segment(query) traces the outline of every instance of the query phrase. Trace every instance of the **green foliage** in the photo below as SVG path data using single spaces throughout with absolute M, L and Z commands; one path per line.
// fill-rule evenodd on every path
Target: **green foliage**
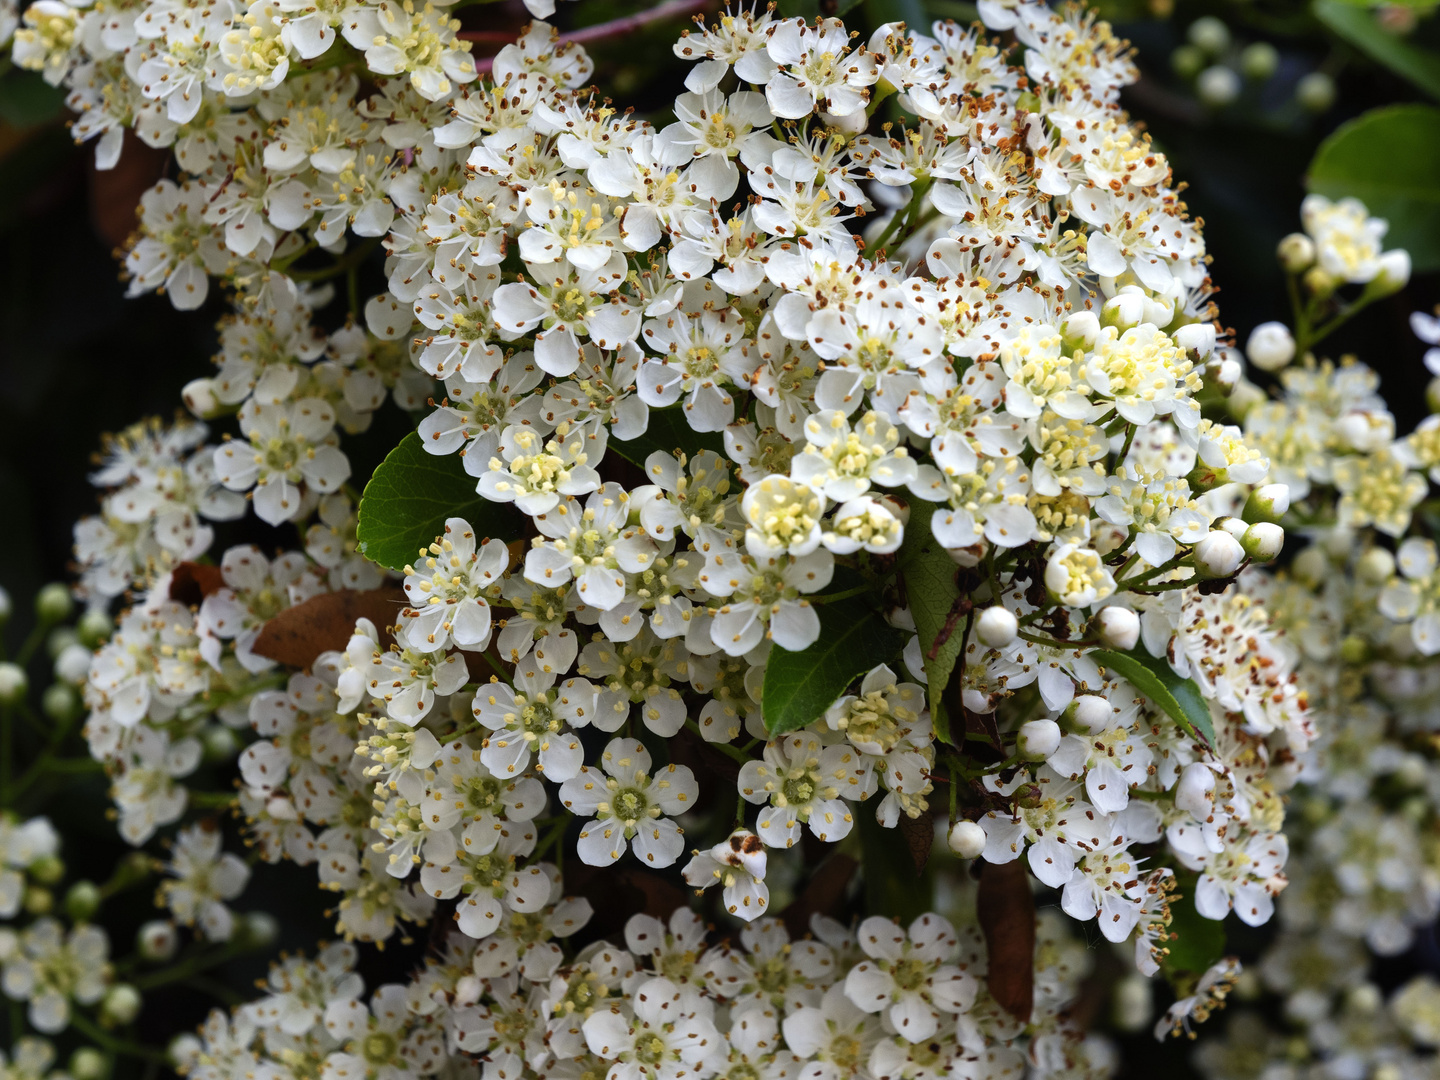
M 937 736 L 943 741 L 951 741 L 949 721 L 940 700 L 960 656 L 965 637 L 963 619 L 957 622 L 951 618 L 960 594 L 955 579 L 956 564 L 934 538 L 929 524 L 935 505 L 913 498 L 910 502 L 910 515 L 900 552 L 901 570 L 919 638 L 929 691 L 929 703 Z M 944 641 L 936 648 L 936 638 L 944 636 Z
M 662 409 L 651 409 L 646 430 L 634 440 L 610 439 L 606 447 L 633 464 L 643 468 L 646 458 L 656 450 L 668 453 L 683 452 L 692 458 L 700 451 L 709 449 L 725 459 L 723 438 L 719 432 L 695 432 L 685 420 L 682 404 Z
M 373 561 L 398 572 L 415 559 L 419 551 L 443 533 L 446 518 L 459 516 L 469 522 L 479 537 L 495 537 L 508 540 L 521 535 L 521 517 L 511 506 L 489 502 L 476 492 L 476 480 L 464 472 L 459 455 L 432 456 L 425 451 L 419 434 L 411 431 L 376 469 L 364 490 L 358 512 L 357 537 L 360 552 Z
M 1334 199 L 1353 195 L 1364 202 L 1371 214 L 1389 220 L 1388 243 L 1406 248 L 1417 272 L 1440 268 L 1440 162 L 1440 108 L 1415 103 L 1375 109 L 1345 124 L 1323 142 L 1309 167 L 1307 189 Z
M 774 647 L 766 667 L 762 700 L 763 715 L 767 731 L 776 735 L 803 728 L 823 715 L 857 677 L 898 656 L 904 645 L 905 634 L 889 626 L 863 595 L 818 606 L 822 633 L 813 645 L 796 653 Z
M 1317 18 L 1343 40 L 1356 47 L 1373 60 L 1410 82 L 1434 98 L 1440 99 L 1440 55 L 1411 43 L 1382 27 L 1368 8 L 1342 0 L 1315 0 L 1312 9 Z
M 1166 659 L 1151 657 L 1142 647 L 1124 653 L 1108 650 L 1097 650 L 1089 655 L 1102 667 L 1125 678 L 1192 736 L 1211 745 L 1215 739 L 1209 709 L 1195 681 L 1178 677 Z
M 1184 976 L 1197 977 L 1224 956 L 1227 940 L 1223 922 L 1205 918 L 1195 909 L 1194 896 L 1197 874 L 1184 873 L 1177 876 L 1179 898 L 1170 904 L 1171 919 L 1170 932 L 1176 937 L 1168 943 L 1169 953 L 1162 962 L 1162 968 L 1172 985 Z

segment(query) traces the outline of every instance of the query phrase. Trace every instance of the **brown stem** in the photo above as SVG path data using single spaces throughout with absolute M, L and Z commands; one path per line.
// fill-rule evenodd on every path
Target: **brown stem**
M 656 6 L 635 14 L 584 28 L 557 36 L 556 45 L 571 43 L 585 43 L 619 37 L 635 32 L 653 22 L 700 13 L 713 5 L 714 0 L 666 0 Z M 460 39 L 481 42 L 496 42 L 499 35 L 492 31 L 462 31 L 457 35 Z M 476 70 L 482 74 L 489 72 L 493 65 L 493 58 L 484 58 L 476 60 Z M 504 41 L 514 40 L 511 36 L 505 34 Z

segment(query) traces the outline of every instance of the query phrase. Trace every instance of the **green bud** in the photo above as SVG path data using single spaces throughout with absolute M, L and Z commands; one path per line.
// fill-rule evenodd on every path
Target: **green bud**
M 78 923 L 91 921 L 101 905 L 102 899 L 100 890 L 93 881 L 80 881 L 71 886 L 65 896 L 64 911 L 71 920 Z
M 0 705 L 12 706 L 19 704 L 25 700 L 28 690 L 28 677 L 24 669 L 15 663 L 5 662 L 0 664 Z
M 68 723 L 76 720 L 83 710 L 83 702 L 75 690 L 67 684 L 57 683 L 47 688 L 42 697 L 41 706 L 46 716 L 57 723 Z
M 239 748 L 238 739 L 233 731 L 221 724 L 213 724 L 207 726 L 200 735 L 204 752 L 203 757 L 206 762 L 212 764 L 220 763 L 228 760 L 236 754 Z
M 1352 665 L 1362 664 L 1368 659 L 1370 651 L 1368 644 L 1363 638 L 1352 634 L 1344 638 L 1340 644 L 1339 655 L 1344 663 Z
M 1268 522 L 1279 523 L 1289 510 L 1290 495 L 1288 486 L 1283 484 L 1267 484 L 1253 490 L 1247 500 L 1242 510 L 1241 515 L 1247 523 Z
M 36 886 L 32 886 L 25 891 L 23 902 L 24 908 L 27 913 L 34 916 L 41 916 L 49 914 L 54 908 L 54 896 L 52 891 L 46 888 Z
M 68 1070 L 72 1080 L 102 1080 L 108 1074 L 108 1058 L 94 1047 L 87 1047 L 78 1048 L 70 1058 Z
M 34 880 L 43 885 L 56 885 L 63 879 L 65 872 L 65 865 L 59 857 L 52 855 L 47 855 L 31 863 L 28 869 L 30 875 Z
M 1192 79 L 1204 68 L 1206 61 L 1205 53 L 1196 46 L 1187 44 L 1176 48 L 1172 53 L 1170 59 L 1172 70 L 1180 77 L 1187 80 Z
M 46 640 L 46 652 L 52 659 L 58 656 L 66 647 L 79 641 L 79 637 L 74 628 L 67 626 L 59 626 L 51 631 Z
M 57 581 L 43 586 L 36 596 L 35 607 L 37 616 L 43 625 L 62 622 L 72 614 L 74 605 L 71 594 L 67 586 Z
M 96 648 L 106 640 L 114 631 L 114 621 L 102 610 L 92 609 L 86 611 L 81 617 L 76 627 L 80 641 L 89 648 Z
M 1296 99 L 1305 110 L 1316 114 L 1327 112 L 1335 102 L 1337 95 L 1336 84 L 1330 76 L 1322 72 L 1317 71 L 1306 75 L 1297 82 L 1295 91 Z
M 141 1010 L 143 1000 L 139 991 L 133 986 L 122 983 L 111 987 L 102 1000 L 100 1008 L 101 1021 L 108 1026 L 124 1026 L 133 1022 Z
M 1247 78 L 1257 81 L 1268 80 L 1278 68 L 1280 56 L 1275 47 L 1267 42 L 1255 42 L 1245 48 L 1241 54 L 1240 63 L 1243 72 Z

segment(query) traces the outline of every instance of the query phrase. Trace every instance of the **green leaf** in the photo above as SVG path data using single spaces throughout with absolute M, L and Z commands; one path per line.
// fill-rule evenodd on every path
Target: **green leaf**
M 1126 679 L 1181 726 L 1190 735 L 1212 745 L 1215 737 L 1209 709 L 1195 681 L 1177 676 L 1167 660 L 1153 657 L 1140 647 L 1128 652 L 1097 650 L 1089 654 L 1098 665 Z
M 682 451 L 692 458 L 701 450 L 711 450 L 722 458 L 726 457 L 722 435 L 717 432 L 695 432 L 685 419 L 683 406 L 677 405 L 662 409 L 650 409 L 646 431 L 633 440 L 610 439 L 607 448 L 633 464 L 643 468 L 646 458 L 656 450 L 671 453 Z
M 1440 268 L 1440 133 L 1440 108 L 1415 103 L 1375 109 L 1343 125 L 1323 142 L 1309 166 L 1307 190 L 1335 199 L 1351 196 L 1361 199 L 1373 215 L 1389 220 L 1388 244 L 1408 250 L 1415 270 L 1421 272 Z
M 964 620 L 952 621 L 951 613 L 960 594 L 955 581 L 956 564 L 934 538 L 929 524 L 936 506 L 918 499 L 911 499 L 909 519 L 900 551 L 901 572 L 916 625 L 928 686 L 930 708 L 937 735 L 944 741 L 952 741 L 941 699 L 964 645 Z M 936 648 L 936 639 L 944 634 L 948 622 L 950 626 L 948 637 Z
M 1435 98 L 1440 99 L 1440 55 L 1418 46 L 1384 29 L 1367 8 L 1340 0 L 1315 0 L 1312 9 L 1317 18 L 1343 41 L 1356 47 L 1377 63 L 1389 69 Z
M 820 718 L 857 677 L 898 656 L 904 646 L 905 635 L 888 624 L 862 595 L 817 606 L 822 630 L 815 644 L 796 653 L 775 646 L 766 665 L 762 698 L 763 717 L 767 731 L 776 735 L 797 730 Z
M 1170 932 L 1176 936 L 1168 943 L 1169 953 L 1162 961 L 1162 967 L 1171 981 L 1183 974 L 1198 976 L 1225 956 L 1227 938 L 1222 922 L 1205 918 L 1199 914 L 1194 905 L 1195 887 L 1198 875 L 1183 872 L 1177 875 L 1178 899 L 1171 901 L 1170 908 L 1171 917 Z
M 374 472 L 364 490 L 358 511 L 357 534 L 359 551 L 368 559 L 398 572 L 415 559 L 420 550 L 442 535 L 446 518 L 459 516 L 469 522 L 479 537 L 496 537 L 508 540 L 522 535 L 522 517 L 512 506 L 490 502 L 477 493 L 475 479 L 464 472 L 459 455 L 432 455 L 426 452 L 419 433 L 409 432 Z

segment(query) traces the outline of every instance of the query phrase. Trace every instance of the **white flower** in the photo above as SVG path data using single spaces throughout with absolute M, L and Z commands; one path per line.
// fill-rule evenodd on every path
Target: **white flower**
M 556 432 L 555 438 L 547 439 L 540 433 L 527 427 L 511 425 L 502 432 L 497 455 L 490 459 L 489 470 L 481 476 L 477 491 L 494 502 L 513 502 L 524 512 L 531 515 L 543 514 L 557 506 L 563 496 L 579 496 L 597 490 L 602 483 L 593 466 L 603 456 L 607 439 L 606 428 L 593 424 Z
M 732 656 L 742 656 L 768 638 L 789 651 L 802 651 L 819 638 L 820 629 L 819 616 L 802 594 L 815 592 L 829 585 L 834 569 L 834 558 L 827 549 L 796 558 L 783 555 L 760 560 L 733 552 L 712 553 L 700 575 L 700 584 L 708 593 L 725 601 L 715 609 L 709 632 L 714 645 Z
M 1116 586 L 1114 578 L 1099 553 L 1090 547 L 1068 542 L 1054 547 L 1048 558 L 1044 574 L 1045 586 L 1058 601 L 1068 607 L 1081 608 L 1091 606 L 1113 594 Z
M 812 833 L 822 841 L 835 842 L 847 835 L 853 826 L 853 815 L 845 800 L 862 801 L 875 789 L 871 767 L 860 753 L 844 743 L 825 747 L 817 735 L 795 733 L 767 741 L 761 761 L 749 761 L 742 766 L 737 783 L 741 796 L 751 804 L 768 805 L 757 818 L 757 831 L 768 846 L 789 848 L 801 839 L 801 825 L 808 825 Z
M 928 1040 L 938 1031 L 942 1013 L 963 1013 L 972 1005 L 980 985 L 974 975 L 955 964 L 958 940 L 950 923 L 936 914 L 924 914 L 912 922 L 907 932 L 885 917 L 873 916 L 863 921 L 858 930 L 859 945 L 868 958 L 851 969 L 844 982 L 845 994 L 856 1006 L 869 1013 L 883 1012 L 902 1037 L 913 1044 Z
M 560 787 L 560 799 L 568 811 L 594 819 L 583 826 L 576 848 L 585 863 L 603 867 L 618 860 L 632 841 L 637 857 L 654 867 L 670 866 L 683 852 L 683 831 L 668 815 L 681 815 L 693 804 L 699 788 L 689 768 L 671 764 L 652 778 L 650 754 L 638 740 L 620 738 L 612 740 L 603 751 L 601 768 L 586 767 Z
M 868 88 L 877 81 L 880 73 L 875 57 L 863 49 L 848 52 L 849 34 L 840 19 L 819 19 L 812 28 L 802 17 L 778 22 L 771 31 L 766 48 L 770 58 L 780 69 L 766 83 L 766 98 L 772 112 L 779 117 L 795 119 L 807 116 L 817 108 L 836 117 L 846 117 L 863 109 L 870 98 Z
M 9 955 L 5 957 L 0 982 L 6 995 L 14 1002 L 28 1002 L 27 1019 L 36 1029 L 47 1034 L 57 1034 L 69 1027 L 72 1001 L 82 1005 L 94 1005 L 102 996 L 110 979 L 109 942 L 104 930 L 95 925 L 83 925 L 75 928 L 67 935 L 59 922 L 52 917 L 41 917 L 23 930 Z
M 351 470 L 345 454 L 334 445 L 335 412 L 330 405 L 317 398 L 303 398 L 291 404 L 262 404 L 252 398 L 240 411 L 239 424 L 250 445 L 228 441 L 215 449 L 215 469 L 218 480 L 232 491 L 253 491 L 257 516 L 275 526 L 299 516 L 307 509 L 306 495 L 334 492 L 349 478 Z
M 582 1026 L 590 1052 L 613 1063 L 608 1074 L 609 1080 L 703 1080 L 715 1071 L 711 1062 L 722 1041 L 708 1015 L 688 993 L 664 977 L 646 980 L 636 988 L 628 1010 L 618 1007 L 596 1012 Z
M 447 518 L 444 534 L 422 554 L 421 570 L 407 565 L 404 587 L 413 607 L 403 613 L 400 632 L 409 646 L 422 651 L 444 650 L 451 644 L 468 651 L 483 651 L 489 644 L 493 632 L 489 597 L 508 566 L 510 557 L 503 540 L 488 540 L 477 546 L 475 532 L 464 518 Z
M 557 673 L 541 670 L 533 652 L 515 667 L 515 689 L 497 680 L 481 687 L 474 697 L 473 711 L 477 720 L 492 732 L 480 754 L 480 760 L 495 776 L 505 778 L 520 776 L 528 770 L 533 753 L 538 759 L 537 769 L 545 778 L 559 783 L 578 775 L 585 758 L 579 740 L 569 728 L 586 726 L 597 716 L 597 692 L 586 679 L 571 679 L 556 687 Z
M 823 410 L 806 420 L 804 429 L 807 445 L 792 461 L 791 471 L 794 478 L 810 485 L 831 500 L 845 502 L 866 492 L 872 483 L 893 487 L 909 484 L 916 477 L 916 466 L 905 447 L 899 446 L 900 430 L 886 418 L 877 412 L 867 412 L 851 425 L 846 414 L 838 410 Z
M 239 897 L 250 878 L 250 869 L 238 855 L 221 851 L 223 839 L 219 829 L 201 824 L 179 831 L 167 870 L 175 879 L 161 884 L 160 896 L 177 921 L 185 925 L 199 925 L 206 938 L 212 941 L 228 941 L 234 931 L 234 916 L 224 902 Z
M 684 870 L 685 881 L 700 891 L 715 884 L 722 885 L 722 897 L 726 910 L 749 922 L 763 915 L 769 903 L 769 890 L 764 881 L 767 861 L 765 849 L 759 837 L 745 829 L 740 829 L 705 852 L 697 851 Z
M 549 511 L 534 515 L 535 524 L 545 539 L 535 538 L 525 560 L 525 579 L 551 588 L 574 580 L 576 599 L 600 611 L 611 611 L 627 598 L 626 575 L 641 573 L 651 568 L 657 554 L 656 546 L 640 527 L 629 525 L 630 497 L 619 484 L 606 483 L 586 500 L 583 509 L 578 500 L 568 499 Z

